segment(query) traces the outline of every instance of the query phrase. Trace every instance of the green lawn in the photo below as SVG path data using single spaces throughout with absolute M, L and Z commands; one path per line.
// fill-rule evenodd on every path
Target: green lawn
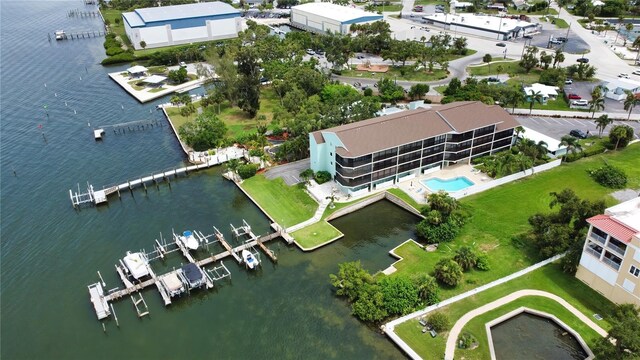
M 304 228 L 291 233 L 296 242 L 305 249 L 310 249 L 333 240 L 343 235 L 340 231 L 326 221 L 322 220 Z
M 111 31 L 115 33 L 116 35 L 121 37 L 123 41 L 126 45 L 131 46 L 131 43 L 126 34 L 123 22 L 122 15 L 123 10 L 107 9 L 101 9 L 101 12 L 105 20 L 108 20 L 110 23 L 109 27 Z M 119 23 L 115 23 L 117 19 Z
M 377 11 L 384 12 L 398 12 L 402 10 L 403 6 L 401 3 L 392 3 L 389 5 L 379 5 L 373 6 L 374 10 L 374 11 L 379 12 Z
M 279 105 L 279 99 L 273 90 L 269 88 L 262 88 L 260 99 L 260 110 L 255 118 L 251 118 L 243 111 L 237 107 L 232 107 L 227 103 L 221 104 L 220 109 L 219 118 L 223 120 L 227 126 L 228 131 L 226 136 L 234 137 L 244 133 L 255 132 L 256 126 L 260 121 L 257 119 L 263 114 L 266 119 L 262 122 L 266 124 L 270 123 L 273 117 L 274 108 Z M 178 128 L 183 124 L 194 119 L 196 115 L 191 115 L 188 119 L 180 114 L 180 108 L 174 107 L 165 109 L 170 117 L 172 123 Z M 200 102 L 193 102 L 198 109 Z M 217 111 L 218 107 L 212 104 L 213 109 Z
M 574 111 L 570 107 L 563 94 L 559 94 L 558 98 L 554 100 L 550 100 L 545 104 L 534 103 L 533 109 L 549 110 L 553 110 Z M 526 102 L 523 106 L 527 109 L 530 105 Z
M 520 67 L 518 61 L 502 61 L 498 60 L 486 65 L 474 66 L 470 66 L 466 69 L 469 74 L 475 76 L 479 76 L 498 75 L 498 66 L 502 67 L 500 74 L 517 74 L 524 73 L 524 69 Z
M 415 209 L 419 210 L 425 205 L 419 204 L 410 196 L 406 193 L 400 189 L 394 188 L 387 190 L 391 194 L 395 195 L 407 203 L 415 208 Z
M 388 71 L 385 73 L 379 73 L 364 71 L 358 71 L 354 69 L 342 71 L 342 76 L 355 77 L 359 77 L 373 79 L 389 78 L 394 79 L 412 81 L 431 81 L 443 79 L 447 77 L 447 72 L 441 69 L 434 69 L 434 73 L 429 73 L 425 70 L 419 71 L 414 70 L 413 65 L 409 65 L 405 66 L 390 66 Z
M 524 289 L 536 289 L 546 291 L 560 296 L 587 316 L 593 319 L 592 314 L 597 313 L 603 315 L 605 319 L 596 323 L 606 330 L 610 329 L 610 324 L 606 321 L 607 315 L 613 304 L 573 276 L 563 273 L 558 264 L 551 264 L 506 283 L 455 303 L 440 310 L 447 314 L 452 325 L 462 316 L 472 310 L 516 291 Z M 396 326 L 396 333 L 415 351 L 425 359 L 441 359 L 444 352 L 447 333 L 441 333 L 434 339 L 420 331 L 422 327 L 413 319 Z M 564 313 L 555 311 L 552 305 L 547 305 L 542 301 L 535 300 L 526 296 L 518 306 L 540 307 L 545 312 L 545 306 L 549 306 L 548 310 L 564 320 Z M 479 340 L 484 339 L 480 345 L 486 347 L 486 334 L 482 335 L 472 322 L 465 329 L 472 331 Z M 586 341 L 594 341 L 593 333 L 584 330 L 582 326 L 577 326 L 573 328 L 580 333 Z M 471 351 L 463 351 L 464 357 L 477 358 Z M 573 321 L 569 319 L 567 323 L 573 325 Z M 496 309 L 496 317 L 501 309 Z M 459 350 L 457 358 L 462 358 Z
M 432 273 L 435 264 L 440 258 L 453 256 L 456 249 L 462 246 L 470 246 L 488 255 L 491 269 L 487 271 L 472 270 L 464 274 L 462 282 L 456 287 L 443 287 L 441 291 L 441 299 L 451 297 L 508 275 L 542 260 L 532 247 L 513 243 L 512 236 L 529 231 L 528 217 L 538 212 L 549 212 L 550 192 L 571 188 L 582 198 L 594 199 L 605 199 L 609 206 L 617 202 L 609 195 L 613 190 L 600 186 L 587 175 L 587 170 L 599 167 L 605 159 L 611 164 L 625 170 L 629 179 L 628 188 L 640 188 L 640 167 L 634 166 L 636 159 L 640 158 L 640 144 L 635 144 L 622 151 L 610 152 L 583 159 L 492 189 L 462 199 L 461 203 L 471 215 L 458 237 L 450 243 L 442 243 L 435 252 L 420 252 L 410 248 L 416 244 L 406 244 L 398 251 L 406 251 L 411 255 L 398 265 L 398 271 L 391 276 L 415 274 L 417 272 Z
M 313 216 L 318 205 L 302 188 L 295 186 L 287 186 L 281 178 L 270 180 L 266 179 L 263 175 L 257 175 L 244 181 L 241 186 L 260 206 L 263 210 L 269 214 L 276 222 L 285 227 L 291 226 L 307 220 Z
M 557 28 L 564 29 L 569 28 L 569 24 L 564 20 L 557 17 L 549 16 L 548 17 L 549 21 L 556 25 Z
M 457 349 L 457 357 L 471 360 L 476 359 L 491 360 L 488 344 L 487 332 L 485 326 L 486 323 L 520 307 L 526 307 L 553 315 L 579 333 L 588 346 L 592 347 L 600 336 L 598 333 L 587 325 L 563 306 L 551 299 L 535 296 L 526 296 L 518 299 L 510 303 L 488 312 L 477 317 L 470 321 L 463 329 L 461 333 L 469 333 L 477 339 L 479 344 L 478 348 L 470 350 Z

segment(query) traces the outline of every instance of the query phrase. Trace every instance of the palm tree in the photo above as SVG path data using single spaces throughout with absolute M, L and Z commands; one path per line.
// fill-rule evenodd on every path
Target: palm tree
M 627 90 L 624 92 L 628 95 L 624 101 L 624 109 L 629 111 L 628 120 L 630 119 L 630 116 L 633 109 L 636 105 L 640 104 L 640 99 L 634 94 L 631 91 Z
M 614 41 L 614 44 L 617 44 L 617 40 L 619 35 L 619 33 L 622 27 L 624 19 L 624 17 L 623 15 L 619 15 L 618 20 L 618 31 L 616 33 L 616 37 Z
M 595 121 L 596 126 L 599 132 L 599 137 L 601 137 L 603 133 L 607 126 L 611 124 L 614 121 L 608 117 L 609 116 L 605 114 L 603 115 L 602 115 L 597 119 Z
M 543 102 L 543 96 L 540 90 L 535 92 L 532 89 L 531 91 L 528 95 L 528 100 L 530 103 L 530 114 L 532 113 L 532 109 L 533 107 L 536 102 L 540 104 L 544 103 Z
M 595 87 L 591 95 L 592 99 L 589 103 L 589 110 L 592 111 L 592 118 L 594 118 L 596 110 L 604 110 L 605 106 L 605 104 L 604 106 L 605 100 L 601 90 L 600 87 Z
M 519 105 L 519 104 L 525 100 L 523 92 L 519 89 L 517 88 L 513 88 L 512 91 L 509 91 L 506 96 L 506 102 L 508 105 L 512 105 L 512 114 L 515 110 L 515 107 Z
M 636 58 L 636 62 L 640 56 L 640 36 L 638 36 L 635 40 L 632 45 L 632 47 L 635 47 L 638 54 Z M 629 30 L 629 31 L 633 30 L 633 26 L 631 26 L 631 30 Z
M 553 56 L 553 67 L 556 68 L 557 66 L 557 64 L 564 62 L 565 58 L 565 57 L 561 49 L 559 47 L 555 52 Z
M 240 161 L 237 159 L 231 159 L 227 162 L 226 167 L 226 169 L 230 172 L 232 177 L 235 182 L 237 178 L 236 176 L 237 174 L 237 169 L 238 169 L 240 165 Z
M 572 136 L 566 135 L 561 138 L 561 140 L 560 144 L 566 146 L 567 148 L 567 152 L 572 152 L 570 153 L 574 154 L 579 150 L 581 150 L 581 146 L 577 138 L 576 138 Z M 565 154 L 566 155 L 562 158 L 565 160 L 567 155 Z
M 529 157 L 522 153 L 519 153 L 514 156 L 512 160 L 514 164 L 518 167 L 520 171 L 525 171 L 528 169 L 533 167 L 533 162 L 532 158 Z

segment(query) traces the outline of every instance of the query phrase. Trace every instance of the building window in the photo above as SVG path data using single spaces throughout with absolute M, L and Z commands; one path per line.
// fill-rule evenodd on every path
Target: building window
M 330 156 L 333 156 L 333 154 L 334 153 L 330 152 Z
M 630 273 L 631 274 L 636 277 L 640 277 L 640 268 L 637 267 L 633 265 L 632 264 L 629 271 Z

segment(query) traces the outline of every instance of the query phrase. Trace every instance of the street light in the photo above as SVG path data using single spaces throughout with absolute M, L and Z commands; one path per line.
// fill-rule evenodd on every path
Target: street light
M 505 47 L 504 51 L 504 55 L 503 59 L 506 59 L 507 47 Z

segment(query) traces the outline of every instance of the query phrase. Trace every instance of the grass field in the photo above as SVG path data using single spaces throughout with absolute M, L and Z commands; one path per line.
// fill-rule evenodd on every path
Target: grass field
M 500 74 L 516 74 L 525 71 L 518 65 L 518 61 L 495 61 L 488 65 L 474 66 L 470 66 L 466 69 L 469 74 L 475 76 L 479 76 L 498 75 L 498 65 L 502 67 Z
M 432 273 L 435 264 L 440 258 L 453 256 L 456 249 L 462 246 L 470 246 L 488 255 L 491 269 L 487 271 L 471 270 L 464 274 L 463 280 L 456 288 L 443 287 L 441 291 L 442 299 L 448 298 L 513 273 L 542 259 L 532 247 L 518 245 L 511 241 L 513 236 L 529 230 L 528 218 L 538 212 L 549 212 L 550 192 L 571 188 L 582 198 L 595 199 L 605 199 L 608 205 L 614 204 L 615 200 L 608 195 L 612 190 L 599 185 L 588 176 L 587 170 L 599 167 L 605 159 L 611 164 L 625 170 L 629 179 L 628 188 L 640 188 L 640 167 L 634 166 L 634 159 L 640 158 L 640 144 L 635 144 L 622 151 L 603 154 L 579 160 L 569 164 L 564 164 L 557 168 L 462 199 L 461 203 L 471 215 L 458 237 L 450 243 L 442 243 L 435 252 L 425 252 L 412 243 L 405 244 L 396 251 L 406 259 L 397 266 L 398 271 L 391 276 L 408 275 L 419 273 Z
M 400 3 L 392 3 L 388 5 L 379 5 L 373 6 L 374 10 L 374 11 L 379 12 L 377 11 L 384 12 L 398 12 L 402 10 L 403 5 Z
M 610 324 L 606 320 L 608 312 L 612 309 L 612 303 L 573 276 L 563 273 L 558 264 L 551 264 L 511 281 L 445 307 L 441 311 L 448 315 L 451 325 L 467 312 L 521 289 L 536 289 L 546 291 L 560 296 L 591 319 L 594 312 L 604 315 L 605 319 L 597 323 L 606 330 L 610 328 Z M 414 319 L 396 326 L 396 333 L 421 356 L 425 359 L 441 359 L 444 352 L 447 333 L 441 333 L 434 339 L 421 332 L 422 327 Z M 478 323 L 489 318 L 493 318 L 502 313 L 510 311 L 509 307 L 494 309 L 495 313 L 482 318 L 477 322 L 470 322 L 464 330 L 471 331 L 479 340 L 481 348 L 470 351 L 458 351 L 455 357 L 468 359 L 485 358 L 481 355 L 477 356 L 474 352 L 481 353 L 486 346 L 486 334 L 483 330 L 478 328 Z M 518 302 L 516 307 L 525 306 L 550 312 L 562 319 L 567 320 L 567 324 L 574 325 L 576 320 L 560 311 L 552 304 L 529 297 L 524 297 Z M 595 340 L 594 334 L 590 330 L 584 331 L 583 326 L 578 324 L 574 329 L 580 333 L 587 342 Z
M 234 137 L 244 133 L 248 133 L 255 132 L 257 124 L 261 122 L 259 118 L 262 114 L 266 118 L 262 123 L 269 124 L 273 117 L 274 108 L 278 105 L 279 100 L 274 91 L 269 88 L 262 88 L 260 99 L 260 110 L 255 118 L 251 118 L 243 111 L 236 107 L 232 107 L 227 103 L 221 104 L 218 116 L 227 126 L 228 131 L 226 136 Z M 192 121 L 196 115 L 190 115 L 188 119 L 180 114 L 180 108 L 176 107 L 171 107 L 166 109 L 171 121 L 177 129 L 182 125 L 188 121 Z M 200 102 L 193 102 L 197 109 L 200 105 Z M 212 105 L 213 109 L 217 111 L 217 105 Z
M 285 228 L 307 220 L 313 216 L 318 205 L 302 188 L 295 186 L 287 186 L 281 178 L 270 180 L 266 179 L 263 175 L 257 175 L 244 181 L 241 186 L 260 206 L 272 218 Z
M 109 27 L 111 30 L 113 32 L 122 39 L 126 46 L 131 46 L 131 43 L 126 34 L 123 22 L 122 15 L 123 10 L 107 9 L 102 9 L 101 12 L 105 20 L 108 20 L 110 24 Z
M 321 221 L 296 231 L 291 234 L 299 245 L 306 249 L 310 249 L 317 246 L 327 243 L 343 235 L 339 230 L 324 220 Z

